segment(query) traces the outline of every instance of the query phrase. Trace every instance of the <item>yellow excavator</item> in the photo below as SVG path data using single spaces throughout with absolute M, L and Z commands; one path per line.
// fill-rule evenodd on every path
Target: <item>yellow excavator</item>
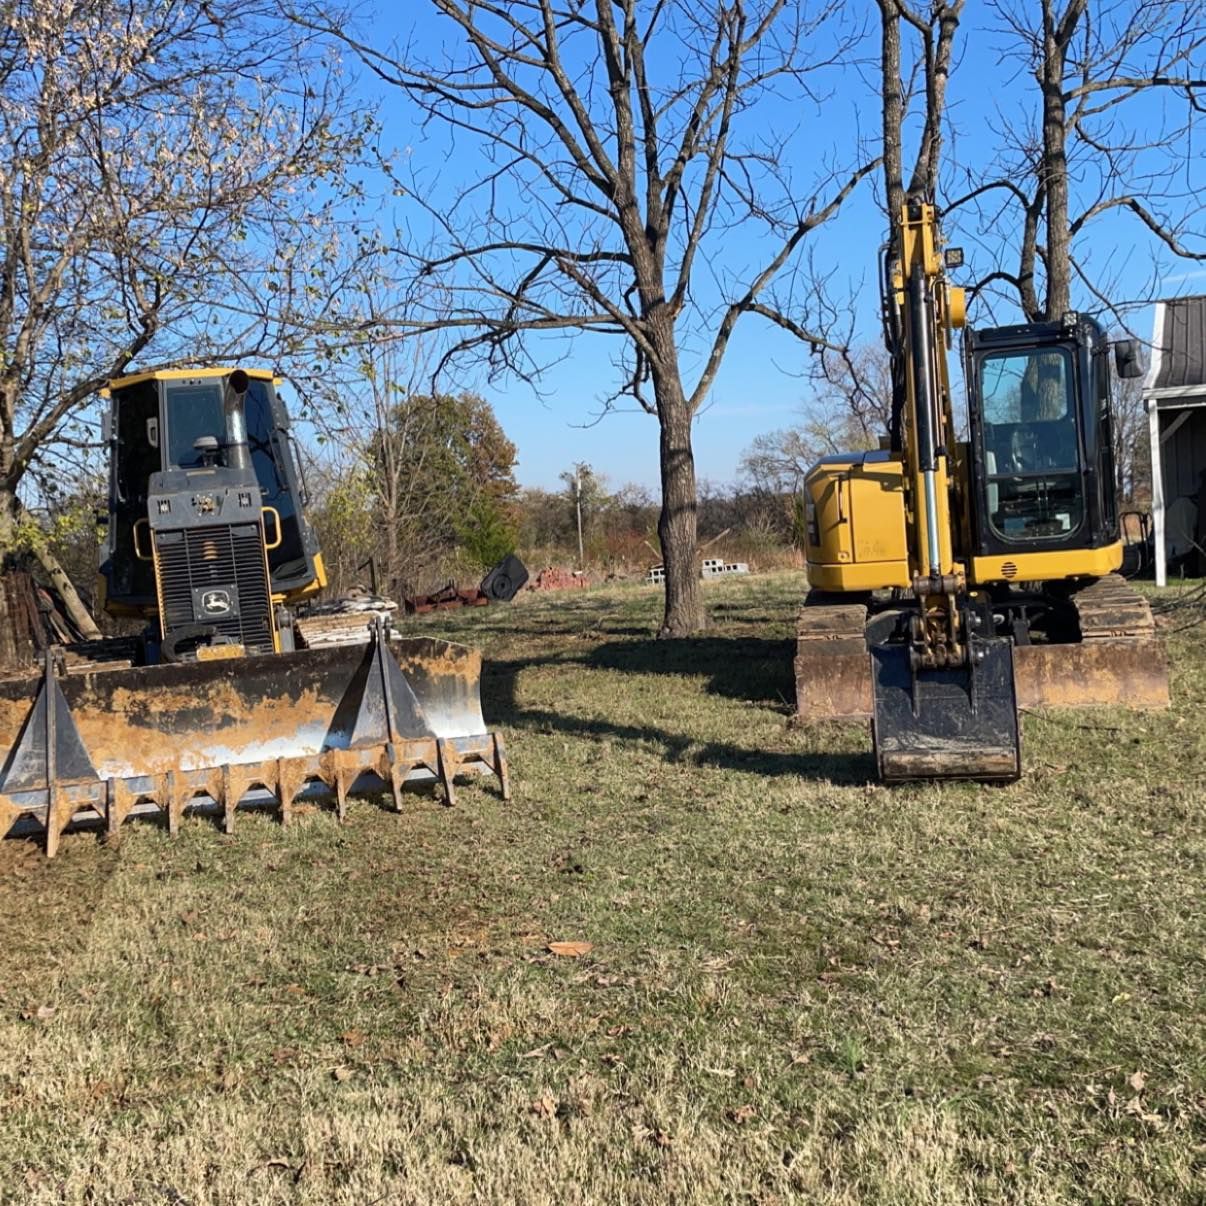
M 946 282 L 946 269 L 962 263 L 961 251 L 943 247 L 935 207 L 923 199 L 909 199 L 896 219 L 882 264 L 883 317 L 894 382 L 891 425 L 882 450 L 827 456 L 810 470 L 805 482 L 805 549 L 810 589 L 799 618 L 795 671 L 799 720 L 870 718 L 878 773 L 888 783 L 951 777 L 1006 782 L 1021 775 L 1019 708 L 1103 705 L 1167 707 L 1169 675 L 1147 602 L 1116 573 L 1121 564 L 1111 426 L 1111 370 L 1124 379 L 1142 372 L 1134 341 L 1110 342 L 1092 317 L 1071 311 L 1056 321 L 963 332 L 968 435 L 958 438 L 947 361 L 953 332 L 965 326 L 964 291 Z
M 185 811 L 198 806 L 216 810 L 228 832 L 240 803 L 273 802 L 287 822 L 298 794 L 326 788 L 342 820 L 349 793 L 387 790 L 400 809 L 405 785 L 439 782 L 451 804 L 458 773 L 495 774 L 506 799 L 509 789 L 504 742 L 483 723 L 480 696 L 480 653 L 433 637 L 398 639 L 382 612 L 306 617 L 302 609 L 327 583 L 320 549 L 305 513 L 306 493 L 278 377 L 264 370 L 202 368 L 137 374 L 110 382 L 102 431 L 109 450 L 109 497 L 96 596 L 109 614 L 146 625 L 138 635 L 49 648 L 38 673 L 0 678 L 0 838 L 18 827 L 41 827 L 49 856 L 69 824 L 102 822 L 112 834 L 133 814 L 159 811 L 174 834 Z

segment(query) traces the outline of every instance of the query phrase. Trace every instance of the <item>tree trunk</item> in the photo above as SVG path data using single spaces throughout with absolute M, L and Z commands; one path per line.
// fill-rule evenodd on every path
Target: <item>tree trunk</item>
M 1040 79 L 1043 95 L 1043 158 L 1042 181 L 1046 195 L 1046 297 L 1043 317 L 1048 321 L 1055 321 L 1070 308 L 1071 279 L 1068 172 L 1066 154 L 1067 127 L 1063 83 L 1066 43 L 1060 43 L 1050 17 L 1045 23 L 1043 60 Z
M 880 0 L 881 20 L 881 46 L 883 165 L 885 184 L 885 198 L 889 230 L 894 229 L 904 203 L 902 138 L 903 102 L 900 60 L 900 12 L 895 0 Z
M 67 613 L 85 640 L 102 640 L 102 634 L 70 579 L 53 553 L 45 544 L 40 541 L 35 543 L 33 552 L 46 574 L 53 588 L 59 596 Z
M 695 471 L 691 441 L 691 413 L 676 371 L 655 381 L 660 429 L 660 462 L 662 501 L 658 530 L 665 570 L 665 614 L 659 637 L 682 637 L 699 631 L 706 625 L 701 588 L 697 533 L 697 501 Z

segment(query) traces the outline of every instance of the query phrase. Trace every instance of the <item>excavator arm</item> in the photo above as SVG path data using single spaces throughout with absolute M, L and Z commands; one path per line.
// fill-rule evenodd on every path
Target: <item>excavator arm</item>
M 956 559 L 958 477 L 954 467 L 955 433 L 947 359 L 951 332 L 964 324 L 964 291 L 948 285 L 935 209 L 927 202 L 910 200 L 903 208 L 892 233 L 885 283 L 884 311 L 886 340 L 896 369 L 894 410 L 899 416 L 897 453 L 902 460 L 910 598 L 886 640 L 871 645 L 873 685 L 873 734 L 881 777 L 888 781 L 941 777 L 1009 780 L 1020 774 L 1020 744 L 1010 641 L 993 636 L 991 610 L 968 590 L 965 565 Z

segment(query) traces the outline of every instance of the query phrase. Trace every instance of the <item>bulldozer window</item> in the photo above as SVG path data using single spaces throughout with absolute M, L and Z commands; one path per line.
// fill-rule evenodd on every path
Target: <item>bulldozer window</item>
M 297 505 L 284 468 L 278 459 L 278 453 L 284 446 L 274 420 L 268 386 L 264 381 L 252 380 L 245 401 L 248 442 L 264 505 L 274 507 L 280 516 L 282 541 L 280 546 L 270 551 L 269 559 L 275 580 L 280 575 L 289 578 L 293 568 L 308 572 L 297 517 Z
M 154 583 L 150 565 L 137 559 L 134 554 L 133 523 L 146 517 L 147 492 L 150 476 L 161 469 L 160 453 L 151 436 L 159 416 L 158 390 L 154 381 L 147 381 L 115 392 L 115 442 L 112 466 L 112 517 L 109 528 L 107 558 L 110 596 L 115 599 L 150 598 L 154 593 Z
M 1013 542 L 1065 538 L 1081 526 L 1083 513 L 1078 432 L 1071 356 L 1062 348 L 1045 348 L 985 356 L 979 363 L 979 388 L 982 410 L 982 434 L 989 522 L 998 535 Z
M 201 455 L 194 447 L 195 441 L 202 436 L 216 437 L 221 445 L 225 440 L 221 382 L 214 381 L 201 384 L 169 385 L 167 389 L 166 410 L 168 425 L 168 460 L 171 465 L 184 469 L 197 468 L 203 465 Z

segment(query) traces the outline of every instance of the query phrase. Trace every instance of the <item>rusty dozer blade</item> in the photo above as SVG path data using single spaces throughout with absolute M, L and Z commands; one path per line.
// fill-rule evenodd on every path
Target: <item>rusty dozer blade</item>
M 496 775 L 504 798 L 510 798 L 506 758 L 502 737 L 487 730 L 480 705 L 480 652 L 433 638 L 389 641 L 387 625 L 377 620 L 367 642 L 264 656 L 61 674 L 48 661 L 45 673 L 36 678 L 0 682 L 0 738 L 10 751 L 0 772 L 0 837 L 26 816 L 45 826 L 48 854 L 54 854 L 62 830 L 76 820 L 104 820 L 112 834 L 131 813 L 159 809 L 174 833 L 186 808 L 207 801 L 218 808 L 229 832 L 237 805 L 251 794 L 275 796 L 282 820 L 288 822 L 296 796 L 309 785 L 320 784 L 333 793 L 341 821 L 350 792 L 387 789 L 399 809 L 404 784 L 441 783 L 448 803 L 455 802 L 454 778 L 460 773 Z
M 886 783 L 945 778 L 1008 782 L 1020 776 L 1020 739 L 1011 642 L 1005 638 L 971 638 L 971 666 L 913 673 L 907 644 L 879 644 L 871 649 L 874 696 L 873 739 L 880 776 Z

